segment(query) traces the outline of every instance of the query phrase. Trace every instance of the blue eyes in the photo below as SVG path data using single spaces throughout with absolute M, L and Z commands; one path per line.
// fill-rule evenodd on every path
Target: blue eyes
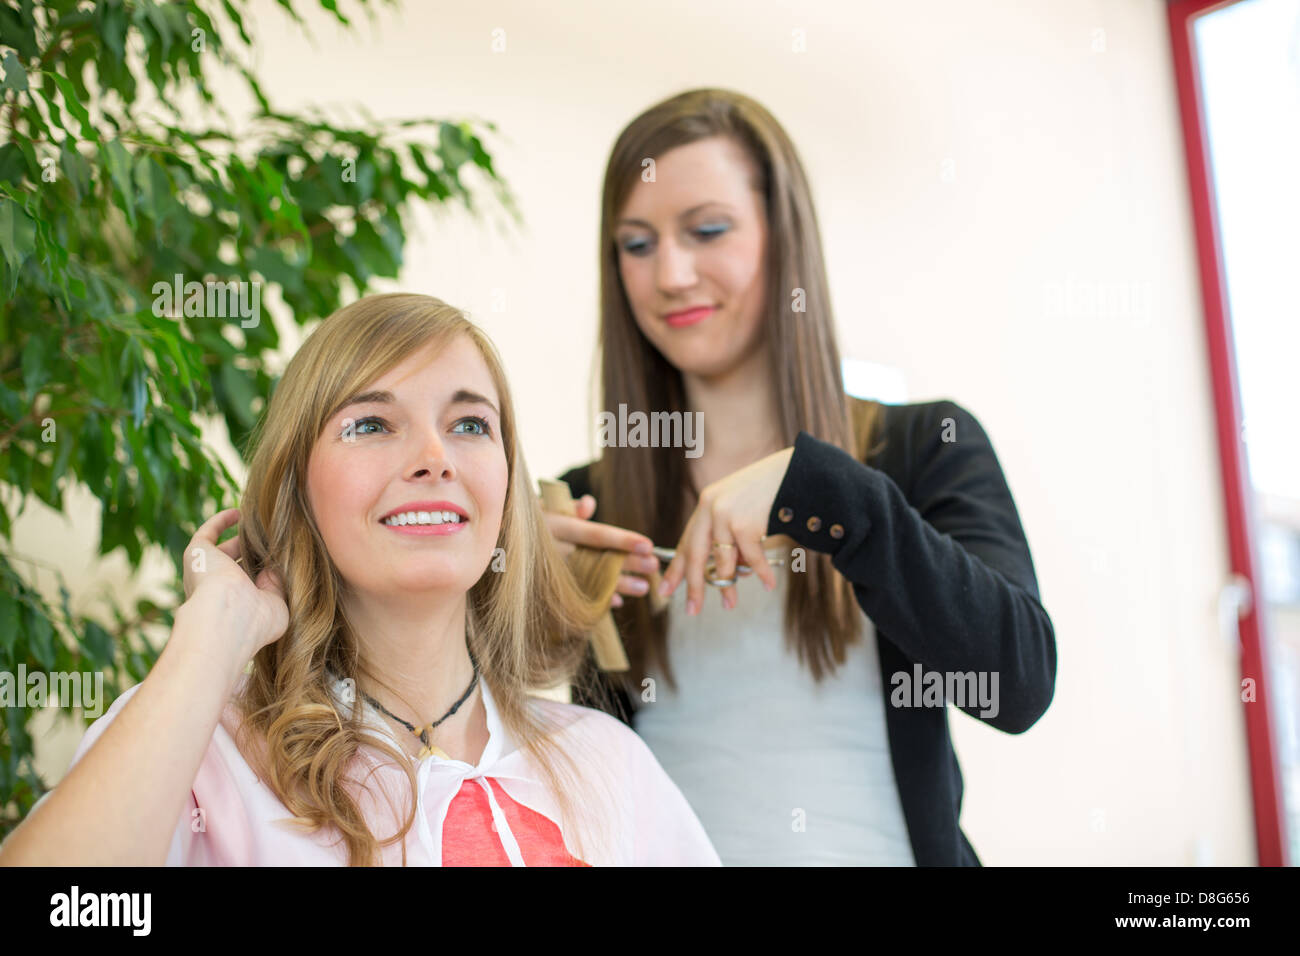
M 468 416 L 457 421 L 453 429 L 462 434 L 472 434 L 488 436 L 492 434 L 490 423 L 484 418 L 480 416 Z M 380 434 L 380 431 L 371 431 L 371 425 L 386 432 L 391 430 L 391 425 L 382 418 L 372 416 L 356 420 L 353 426 L 354 432 L 359 435 Z M 466 423 L 479 426 L 480 431 L 464 432 L 459 431 L 459 426 Z
M 459 425 L 463 423 L 473 423 L 480 426 L 481 431 L 471 433 L 474 434 L 480 434 L 487 435 L 491 434 L 491 429 L 487 420 L 480 416 L 469 416 L 458 421 L 456 424 Z
M 712 225 L 693 230 L 691 234 L 703 242 L 708 242 L 729 231 L 729 225 Z M 622 245 L 622 249 L 629 254 L 636 256 L 644 255 L 648 245 L 645 241 L 637 240 L 630 240 Z

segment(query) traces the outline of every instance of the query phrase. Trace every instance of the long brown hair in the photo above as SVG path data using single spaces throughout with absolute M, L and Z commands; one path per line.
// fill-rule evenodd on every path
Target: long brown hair
M 467 596 L 467 637 L 506 729 L 539 767 L 562 812 L 562 830 L 585 860 L 583 826 L 596 846 L 609 837 L 594 825 L 602 816 L 595 790 L 581 791 L 597 808 L 579 828 L 573 798 L 581 789 L 576 764 L 550 738 L 556 727 L 528 701 L 528 692 L 570 680 L 586 652 L 586 637 L 605 609 L 588 598 L 565 567 L 546 527 L 518 444 L 514 406 L 500 360 L 490 340 L 456 308 L 425 295 L 391 294 L 365 297 L 335 312 L 314 331 L 289 363 L 255 435 L 250 471 L 241 507 L 240 535 L 245 568 L 254 579 L 263 568 L 274 568 L 283 580 L 291 620 L 285 635 L 256 653 L 250 677 L 235 700 L 243 718 L 241 748 L 263 767 L 263 778 L 307 833 L 325 828 L 342 836 L 351 866 L 374 863 L 378 848 L 400 841 L 405 866 L 405 838 L 415 820 L 416 777 L 405 754 L 364 734 L 361 708 L 335 706 L 330 677 L 379 680 L 345 615 L 341 597 L 345 585 L 324 544 L 308 502 L 305 478 L 312 449 L 327 421 L 345 401 L 404 360 L 429 346 L 441 348 L 463 335 L 480 349 L 500 399 L 500 429 L 509 475 L 498 542 L 504 568 L 487 568 Z M 350 774 L 364 739 L 406 771 L 411 798 L 401 830 L 381 843 L 371 831 L 351 785 L 360 783 Z
M 802 430 L 863 458 L 880 451 L 869 447 L 884 412 L 878 403 L 848 399 L 844 390 L 818 225 L 805 172 L 790 139 L 775 118 L 755 100 L 729 90 L 701 89 L 681 93 L 648 109 L 620 132 L 605 171 L 600 232 L 600 364 L 604 407 L 687 412 L 682 376 L 639 330 L 622 285 L 614 231 L 627 198 L 641 177 L 644 160 L 705 138 L 728 137 L 750 156 L 759 180 L 751 184 L 763 196 L 768 228 L 766 309 L 762 319 L 781 416 L 779 428 L 788 447 Z M 644 447 L 608 447 L 591 469 L 592 484 L 602 509 L 601 521 L 645 533 L 658 543 L 675 544 L 688 518 L 682 490 L 692 486 L 684 457 Z M 818 681 L 845 661 L 845 648 L 861 638 L 860 613 L 849 583 L 834 570 L 827 554 L 808 554 L 805 572 L 791 579 L 784 615 L 785 639 Z M 675 688 L 666 645 L 666 617 L 652 614 L 647 600 L 627 601 L 615 617 L 627 648 L 633 681 L 656 663 Z M 806 312 L 793 313 L 790 302 L 795 289 L 803 289 Z

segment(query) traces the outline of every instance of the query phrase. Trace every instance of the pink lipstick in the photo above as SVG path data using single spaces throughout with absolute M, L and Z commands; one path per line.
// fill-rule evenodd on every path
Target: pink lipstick
M 689 326 L 697 323 L 705 319 L 715 311 L 715 306 L 702 306 L 678 312 L 672 313 L 665 316 L 665 320 L 671 327 L 678 328 Z

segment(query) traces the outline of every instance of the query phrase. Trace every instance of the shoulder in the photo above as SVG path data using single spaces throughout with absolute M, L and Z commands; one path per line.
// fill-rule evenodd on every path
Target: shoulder
M 594 762 L 627 785 L 635 786 L 634 781 L 644 782 L 662 772 L 650 748 L 632 728 L 611 714 L 588 706 L 538 698 L 536 702 L 552 725 L 561 729 L 562 745 L 570 755 Z
M 922 403 L 894 406 L 887 413 L 890 434 L 895 435 L 910 453 L 913 462 L 931 462 L 937 460 L 967 460 L 972 453 L 979 454 L 992 451 L 992 443 L 981 421 L 970 409 L 951 399 L 940 399 Z
M 867 403 L 860 399 L 850 400 L 859 405 L 875 404 L 881 409 L 882 421 L 881 429 L 884 436 L 905 440 L 923 437 L 923 432 L 936 424 L 943 425 L 948 418 L 955 424 L 977 422 L 976 416 L 964 406 L 949 397 L 925 402 L 897 404 L 878 402 Z
M 543 706 L 567 724 L 568 731 L 562 743 L 570 757 L 579 757 L 597 772 L 586 781 L 595 802 L 603 805 L 617 822 L 621 849 L 617 859 L 628 865 L 692 865 L 721 866 L 720 859 L 693 808 L 639 735 L 620 720 L 602 711 L 579 705 L 545 701 Z
M 642 740 L 628 725 L 602 710 L 579 704 L 567 703 L 547 698 L 533 698 L 536 707 L 552 724 L 561 728 L 567 733 L 601 745 L 615 751 L 643 748 L 648 750 Z
M 877 409 L 878 420 L 873 431 L 872 448 L 861 460 L 890 475 L 900 487 L 907 488 L 914 473 L 935 463 L 965 458 L 970 451 L 989 447 L 989 439 L 977 416 L 965 406 L 950 398 L 915 403 L 893 404 L 851 399 L 855 420 L 860 423 L 869 417 L 874 405 Z

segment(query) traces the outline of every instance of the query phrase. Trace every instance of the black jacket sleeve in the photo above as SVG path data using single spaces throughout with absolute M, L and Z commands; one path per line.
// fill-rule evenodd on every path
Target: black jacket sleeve
M 851 582 L 860 605 L 881 633 L 913 661 L 934 672 L 997 672 L 999 705 L 998 714 L 981 719 L 978 703 L 961 709 L 1007 733 L 1025 732 L 1045 712 L 1055 692 L 1056 652 L 1053 624 L 1040 602 L 1031 556 L 1015 505 L 990 440 L 975 416 L 953 401 L 920 404 L 904 429 L 895 429 L 894 438 L 902 444 L 886 452 L 907 463 L 905 490 L 882 470 L 859 461 L 841 449 L 801 431 L 769 518 L 768 535 L 787 534 L 805 548 L 831 555 L 833 566 Z

